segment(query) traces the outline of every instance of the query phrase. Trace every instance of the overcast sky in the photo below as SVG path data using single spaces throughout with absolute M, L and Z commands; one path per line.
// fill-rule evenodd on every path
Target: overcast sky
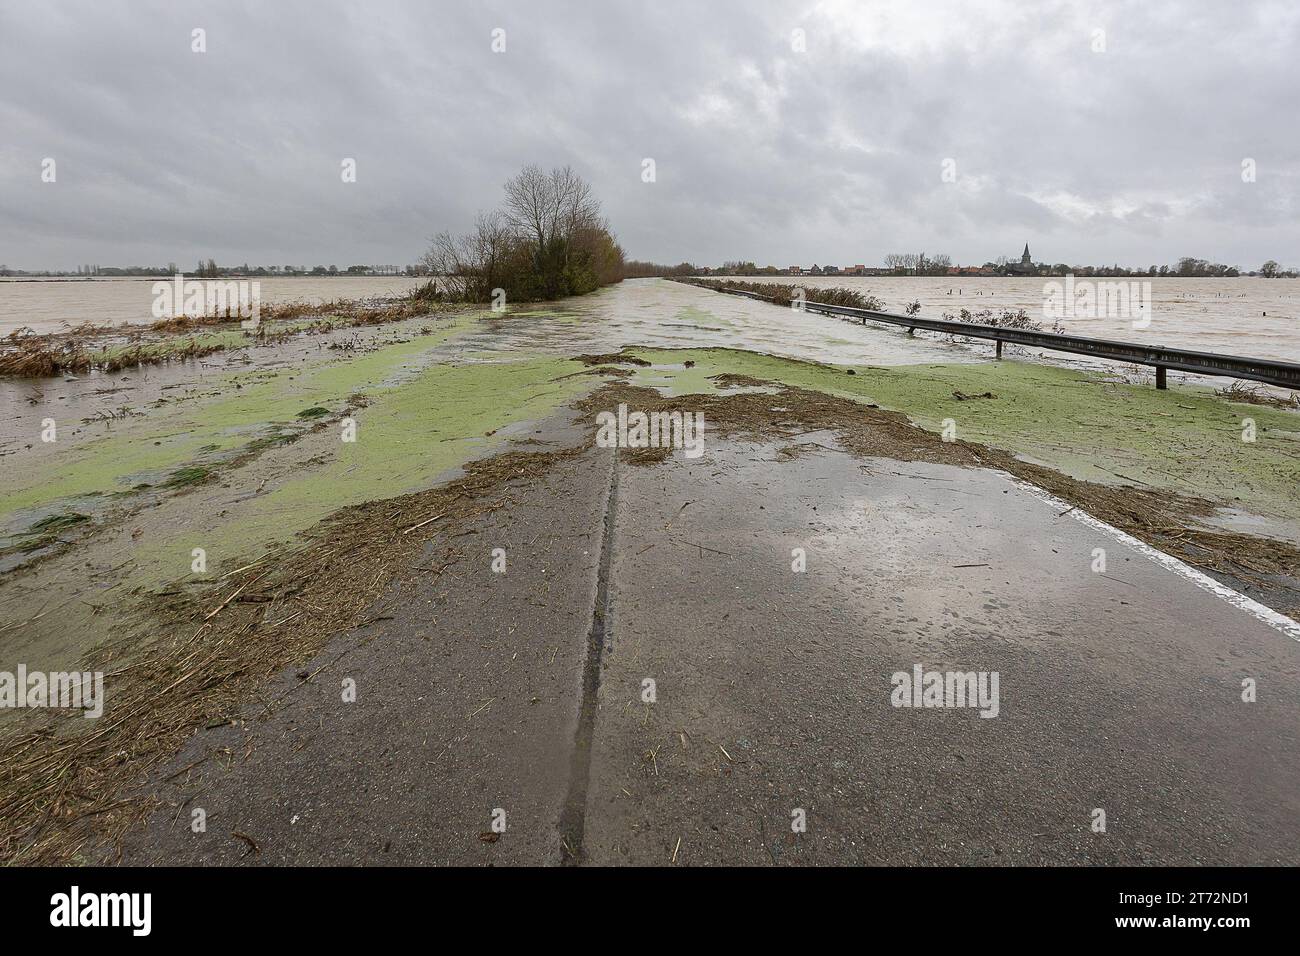
M 890 251 L 946 252 L 961 264 L 1018 255 L 1026 240 L 1040 262 L 1161 264 L 1187 254 L 1255 269 L 1266 257 L 1300 265 L 1300 3 L 763 2 L 545 2 L 148 2 L 0 0 L 0 261 L 15 269 L 164 263 L 362 264 L 415 262 L 434 232 L 467 228 L 477 210 L 497 205 L 503 181 L 523 164 L 572 165 L 593 183 L 627 255 L 659 261 L 876 264 Z M 206 30 L 206 53 L 191 52 L 195 28 Z M 345 158 L 356 160 L 356 183 L 341 181 Z M 41 181 L 44 159 L 55 159 L 55 183 Z M 1243 182 L 1243 160 L 1255 160 L 1255 182 Z M 505 30 L 505 52 L 492 51 L 495 29 Z M 642 181 L 646 158 L 654 160 L 655 182 Z

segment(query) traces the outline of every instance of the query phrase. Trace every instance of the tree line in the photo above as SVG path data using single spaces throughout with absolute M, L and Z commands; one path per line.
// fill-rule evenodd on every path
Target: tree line
M 919 253 L 889 253 L 884 258 L 884 264 L 887 269 L 905 274 L 918 275 L 944 275 L 952 265 L 950 257 L 946 254 L 937 254 L 930 258 L 923 252 Z
M 699 271 L 698 267 L 688 262 L 683 262 L 676 265 L 664 265 L 647 261 L 629 260 L 625 262 L 623 273 L 625 278 L 684 276 L 696 275 Z
M 1061 276 L 1072 274 L 1078 276 L 1117 277 L 1221 277 L 1232 278 L 1244 275 L 1253 275 L 1266 278 L 1297 278 L 1300 274 L 1296 268 L 1283 269 L 1276 260 L 1268 260 L 1256 270 L 1243 272 L 1239 267 L 1193 257 L 1182 257 L 1172 265 L 1151 265 L 1147 267 L 1128 267 L 1117 265 L 1069 265 L 1065 263 L 1036 263 L 1035 268 L 1040 275 Z
M 536 165 L 526 166 L 506 183 L 503 205 L 487 213 L 479 213 L 473 231 L 458 236 L 446 231 L 435 237 L 421 264 L 437 277 L 427 288 L 429 297 L 478 302 L 490 301 L 503 293 L 508 301 L 537 301 L 584 294 L 624 278 L 624 255 L 601 212 L 601 206 L 590 186 L 567 166 L 546 172 Z
M 1040 262 L 1034 263 L 1028 275 L 1047 276 L 1120 277 L 1233 277 L 1249 275 L 1267 278 L 1300 278 L 1300 268 L 1282 268 L 1276 260 L 1269 259 L 1256 270 L 1244 272 L 1237 267 L 1194 257 L 1181 257 L 1175 264 L 1128 267 L 1117 265 L 1086 265 Z M 672 266 L 636 261 L 628 262 L 625 272 L 626 277 L 697 275 L 770 276 L 791 274 L 786 267 L 760 266 L 750 260 L 728 260 L 717 268 L 698 267 L 689 263 Z M 867 274 L 889 274 L 913 276 L 946 276 L 954 265 L 948 254 L 929 255 L 922 253 L 890 253 L 883 257 L 884 268 L 867 270 Z M 1011 271 L 1008 257 L 1001 256 L 980 266 L 964 266 L 963 269 L 981 269 L 990 274 L 1000 274 Z M 835 274 L 841 271 L 839 267 L 825 267 L 831 271 L 824 273 L 820 266 L 816 274 Z

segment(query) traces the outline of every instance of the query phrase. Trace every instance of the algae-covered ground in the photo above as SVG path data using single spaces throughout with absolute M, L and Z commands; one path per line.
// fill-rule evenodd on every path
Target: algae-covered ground
M 637 370 L 636 379 L 679 395 L 714 390 L 713 376 L 726 373 L 779 382 L 870 403 L 906 413 L 920 426 L 939 433 L 950 418 L 958 438 L 998 447 L 1080 479 L 1104 483 L 1164 488 L 1279 519 L 1296 529 L 1300 523 L 1300 415 L 1283 410 L 1224 401 L 1208 387 L 1183 386 L 1163 391 L 1081 371 L 1021 361 L 852 368 L 822 365 L 727 349 L 681 350 L 630 349 L 628 353 L 653 364 Z M 1253 441 L 1245 440 L 1253 423 Z
M 178 398 L 161 400 L 97 433 L 70 437 L 0 474 L 0 594 L 3 661 L 68 665 L 130 620 L 140 595 L 172 588 L 204 587 L 247 560 L 297 547 L 297 535 L 345 507 L 428 488 L 454 475 L 466 462 L 483 457 L 597 383 L 581 363 L 560 356 L 516 351 L 503 354 L 453 347 L 480 317 L 463 313 L 430 331 L 353 352 L 325 352 L 307 361 L 254 367 Z
M 222 477 L 248 455 L 288 448 L 291 443 L 314 450 L 312 465 L 275 478 L 232 510 L 207 514 L 202 535 L 186 534 L 171 542 L 151 538 L 138 543 L 132 556 L 136 570 L 186 567 L 191 548 L 202 545 L 213 560 L 271 544 L 307 527 L 339 507 L 400 494 L 425 485 L 488 447 L 506 426 L 540 416 L 580 392 L 588 383 L 568 375 L 583 368 L 578 363 L 546 355 L 472 355 L 459 364 L 432 360 L 430 352 L 470 326 L 474 317 L 463 317 L 436 331 L 341 361 L 322 359 L 304 368 L 253 371 L 231 376 L 212 398 L 177 401 L 6 475 L 0 482 L 0 509 L 11 542 L 38 527 L 49 515 L 104 512 L 130 503 L 121 500 L 153 489 L 187 485 L 188 474 Z M 344 415 L 356 426 L 345 436 Z
M 124 492 L 139 484 L 161 482 L 175 468 L 241 447 L 274 431 L 277 425 L 292 425 L 300 411 L 312 406 L 341 407 L 354 392 L 382 384 L 417 364 L 421 356 L 456 333 L 469 319 L 463 319 L 431 333 L 342 362 L 320 360 L 303 369 L 257 369 L 227 376 L 212 398 L 168 401 L 141 417 L 127 420 L 102 436 L 76 441 L 55 442 L 54 452 L 22 467 L 9 469 L 0 480 L 0 515 L 10 521 L 27 509 L 61 499 Z
M 317 452 L 306 468 L 288 475 L 212 523 L 201 536 L 209 555 L 227 559 L 281 543 L 342 507 L 387 498 L 428 486 L 470 459 L 501 443 L 509 426 L 537 419 L 577 395 L 589 383 L 571 375 L 582 368 L 577 363 L 546 356 L 513 357 L 508 361 L 489 361 L 471 365 L 436 365 L 403 383 L 360 389 L 366 404 L 348 417 L 356 424 L 355 440 L 343 441 L 344 422 L 329 423 L 314 438 L 311 448 Z M 188 561 L 191 541 L 160 539 L 136 550 L 135 560 L 140 567 L 183 567 Z

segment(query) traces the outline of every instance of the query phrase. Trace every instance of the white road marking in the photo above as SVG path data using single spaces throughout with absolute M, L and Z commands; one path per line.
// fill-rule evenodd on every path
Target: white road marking
M 1077 521 L 1122 543 L 1172 572 L 1190 581 L 1202 589 L 1213 594 L 1294 640 L 1300 643 L 1300 623 L 1240 593 L 1176 558 L 1157 549 L 1052 495 L 1040 487 L 1006 473 L 1001 473 L 1014 485 L 1060 512 L 1067 511 Z

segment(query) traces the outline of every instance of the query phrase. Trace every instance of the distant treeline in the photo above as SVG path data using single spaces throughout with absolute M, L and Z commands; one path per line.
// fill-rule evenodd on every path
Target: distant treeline
M 505 201 L 499 209 L 479 215 L 473 232 L 458 237 L 446 232 L 437 236 L 421 263 L 434 278 L 420 292 L 421 297 L 439 300 L 487 302 L 504 295 L 509 302 L 548 300 L 588 293 L 623 279 L 624 256 L 601 213 L 601 207 L 588 184 L 567 167 L 546 172 L 530 164 L 505 184 Z
M 698 267 L 688 262 L 684 262 L 677 265 L 665 265 L 646 261 L 630 260 L 624 263 L 624 277 L 629 278 L 680 276 L 688 276 L 698 274 Z
M 94 265 L 83 266 L 71 271 L 53 270 L 38 271 L 28 270 L 14 270 L 0 264 L 0 277 L 151 277 L 181 274 L 202 278 L 227 277 L 334 276 L 380 276 L 395 275 L 420 276 L 429 274 L 421 265 L 352 265 L 341 269 L 335 265 L 297 266 L 291 265 L 273 266 L 243 264 L 239 265 L 220 266 L 212 259 L 199 261 L 193 270 L 185 271 L 174 262 L 163 266 L 141 266 L 109 267 Z
M 1294 278 L 1300 275 L 1296 268 L 1284 269 L 1274 260 L 1267 261 L 1256 270 L 1243 271 L 1235 265 L 1228 265 L 1194 257 L 1182 257 L 1173 265 L 1153 265 L 1146 267 L 1101 266 L 1036 263 L 1035 267 L 1040 275 L 1060 276 L 1071 274 L 1078 276 L 1143 277 L 1235 277 L 1243 275 L 1251 275 L 1268 278 L 1286 277 Z
M 443 276 L 448 267 L 468 270 L 458 275 L 487 271 L 510 280 L 510 285 L 493 284 L 515 299 L 546 297 L 543 292 L 566 289 L 555 294 L 578 294 L 623 278 L 696 276 L 871 275 L 942 276 L 989 275 L 1111 277 L 1233 277 L 1298 278 L 1300 267 L 1283 268 L 1276 260 L 1269 260 L 1253 271 L 1194 257 L 1181 257 L 1175 264 L 1134 267 L 1036 262 L 1028 270 L 1004 256 L 981 265 L 955 266 L 947 254 L 886 254 L 883 268 L 862 266 L 760 267 L 752 261 L 732 260 L 712 268 L 687 262 L 671 265 L 622 258 L 623 254 L 599 214 L 599 203 L 591 197 L 589 187 L 567 169 L 545 174 L 530 166 L 507 184 L 507 203 L 502 209 L 480 218 L 473 235 L 453 238 L 443 233 L 418 265 L 295 266 L 219 265 L 209 257 L 186 274 L 201 278 L 241 276 Z M 0 277 L 168 276 L 183 271 L 174 262 L 163 266 L 105 267 L 91 264 L 72 270 L 15 270 L 0 263 Z
M 246 263 L 241 266 L 220 266 L 211 258 L 205 262 L 201 260 L 193 275 L 204 278 L 235 275 L 248 276 L 373 276 L 399 275 L 418 276 L 427 274 L 423 267 L 416 265 L 399 266 L 393 265 L 351 265 L 341 269 L 337 265 L 293 266 L 251 266 Z
M 948 255 L 927 256 L 924 252 L 892 252 L 884 258 L 884 268 L 874 268 L 863 265 L 811 265 L 810 269 L 797 266 L 758 265 L 748 260 L 730 260 L 717 267 L 696 267 L 687 263 L 670 267 L 648 263 L 629 263 L 642 271 L 627 276 L 680 276 L 687 273 L 696 276 L 1065 276 L 1089 276 L 1172 277 L 1176 278 L 1258 276 L 1266 278 L 1300 278 L 1300 268 L 1283 269 L 1273 258 L 1254 271 L 1244 272 L 1236 266 L 1185 256 L 1173 265 L 1156 265 L 1129 268 L 1124 265 L 1071 265 L 1067 263 L 1033 263 L 1028 267 L 1002 256 L 981 265 L 954 265 Z
M 728 261 L 717 267 L 691 267 L 696 275 L 758 276 L 806 275 L 825 276 L 967 276 L 971 275 L 1062 276 L 1069 274 L 1090 277 L 1235 277 L 1246 275 L 1270 278 L 1300 278 L 1300 268 L 1283 269 L 1276 260 L 1268 260 L 1256 270 L 1243 272 L 1239 267 L 1193 257 L 1182 257 L 1174 265 L 1151 265 L 1147 267 L 1126 267 L 1118 265 L 1074 265 L 1063 263 L 1036 262 L 1027 267 L 1004 256 L 980 265 L 955 266 L 948 255 L 904 254 L 892 253 L 884 257 L 884 267 L 817 265 L 802 267 L 757 266 L 753 261 Z M 678 275 L 683 273 L 645 271 L 642 275 Z M 654 269 L 666 269 L 670 267 L 636 263 Z

